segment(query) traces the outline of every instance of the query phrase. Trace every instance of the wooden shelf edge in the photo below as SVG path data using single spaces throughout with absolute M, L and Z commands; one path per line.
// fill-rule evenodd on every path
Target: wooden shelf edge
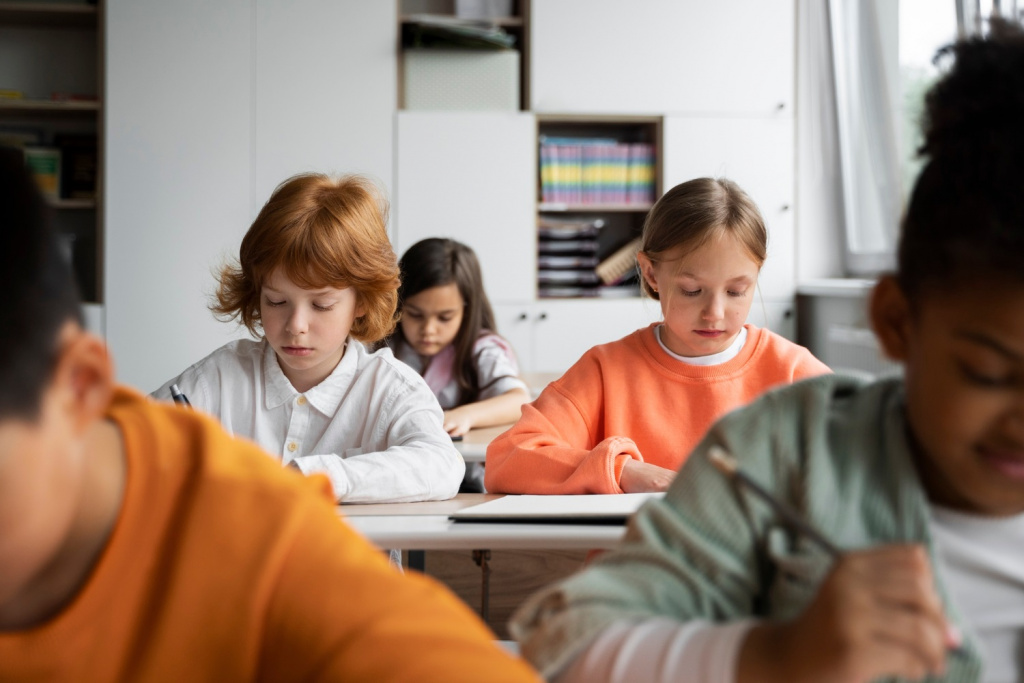
M 647 212 L 652 208 L 653 204 L 577 204 L 551 203 L 538 203 L 538 212 L 557 212 L 561 213 L 574 212 Z
M 520 17 L 497 17 L 489 19 L 475 19 L 465 18 L 466 21 L 476 22 L 493 25 L 505 28 L 515 28 L 524 26 L 524 20 Z M 415 15 L 402 15 L 400 18 L 400 24 L 407 24 L 416 23 Z M 426 14 L 426 16 L 434 16 L 445 19 L 462 19 L 454 15 L 444 14 Z
M 102 106 L 99 101 L 77 100 L 60 101 L 31 99 L 0 99 L 0 113 L 79 113 L 95 113 L 101 110 Z
M 94 199 L 60 199 L 58 200 L 47 200 L 47 202 L 52 208 L 60 210 L 74 210 L 97 209 L 97 201 Z
M 0 2 L 0 25 L 6 25 L 68 27 L 95 27 L 98 20 L 98 6 L 76 3 Z

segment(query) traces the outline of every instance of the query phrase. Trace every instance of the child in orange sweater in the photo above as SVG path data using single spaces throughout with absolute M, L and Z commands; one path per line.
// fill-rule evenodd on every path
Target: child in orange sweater
M 769 388 L 830 371 L 808 351 L 767 330 L 745 323 L 756 290 L 757 278 L 767 253 L 767 232 L 757 207 L 735 183 L 721 179 L 699 178 L 676 186 L 656 203 L 645 222 L 638 262 L 643 291 L 661 304 L 664 321 L 635 332 L 621 340 L 592 348 L 560 379 L 548 386 L 535 402 L 524 406 L 520 421 L 491 444 L 487 451 L 486 488 L 490 492 L 548 494 L 622 493 L 666 490 L 688 453 L 716 418 L 746 403 Z
M 0 284 L 6 299 L 0 310 L 0 678 L 6 683 L 25 681 L 431 681 L 537 681 L 526 665 L 502 652 L 483 623 L 443 587 L 423 575 L 401 575 L 390 568 L 385 557 L 339 519 L 329 482 L 322 474 L 307 478 L 279 466 L 250 441 L 231 437 L 213 418 L 114 386 L 112 365 L 102 340 L 83 330 L 71 272 L 42 218 L 44 208 L 19 155 L 0 147 L 0 205 L 5 209 L 0 239 Z

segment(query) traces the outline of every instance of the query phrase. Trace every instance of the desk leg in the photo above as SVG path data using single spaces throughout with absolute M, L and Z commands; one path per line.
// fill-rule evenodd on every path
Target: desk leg
M 491 571 L 489 564 L 491 556 L 490 550 L 474 550 L 472 554 L 473 558 L 477 565 L 481 567 L 482 574 L 481 593 L 481 617 L 484 622 L 488 622 L 489 618 L 489 578 Z
M 407 559 L 408 569 L 415 570 L 421 573 L 425 573 L 425 551 L 421 550 L 407 550 Z

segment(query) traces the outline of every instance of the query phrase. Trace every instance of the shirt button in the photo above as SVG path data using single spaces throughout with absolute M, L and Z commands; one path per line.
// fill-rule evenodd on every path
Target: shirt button
M 307 401 L 306 397 L 302 396 L 301 396 L 297 398 L 296 403 L 301 406 L 306 404 L 308 402 Z
M 287 446 L 287 450 L 291 452 L 295 452 L 297 449 L 297 444 L 294 442 L 290 442 Z

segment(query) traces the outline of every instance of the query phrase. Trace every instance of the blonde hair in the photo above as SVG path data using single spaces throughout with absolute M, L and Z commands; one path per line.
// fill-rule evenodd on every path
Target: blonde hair
M 397 322 L 397 291 L 400 283 L 397 259 L 386 232 L 388 206 L 382 192 L 368 179 L 358 176 L 347 176 L 336 179 L 320 174 L 302 174 L 291 177 L 276 188 L 243 238 L 237 264 L 226 265 L 220 270 L 216 302 L 210 308 L 220 319 L 238 319 L 257 337 L 261 331 L 260 300 L 262 287 L 273 271 L 280 266 L 292 282 L 303 288 L 353 288 L 366 313 L 354 321 L 350 334 L 362 342 L 373 343 L 389 335 Z
M 659 199 L 646 217 L 641 238 L 641 250 L 653 263 L 677 259 L 684 253 L 698 249 L 713 238 L 725 234 L 731 234 L 740 240 L 760 269 L 767 257 L 767 231 L 762 217 L 756 205 L 736 183 L 725 179 L 697 178 L 675 186 Z M 659 296 L 641 275 L 640 281 L 643 292 L 657 301 Z

